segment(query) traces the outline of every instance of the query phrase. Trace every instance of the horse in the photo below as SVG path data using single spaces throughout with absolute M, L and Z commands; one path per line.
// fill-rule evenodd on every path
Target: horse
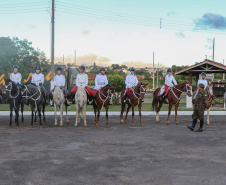
M 134 108 L 138 105 L 139 110 L 140 124 L 143 125 L 142 120 L 141 113 L 142 101 L 145 95 L 147 88 L 148 83 L 140 82 L 131 90 L 128 98 L 130 99 L 125 103 L 124 100 L 123 95 L 125 94 L 125 90 L 122 91 L 121 96 L 121 107 L 120 122 L 122 125 L 123 121 L 123 114 L 125 107 L 126 103 L 128 104 L 128 105 L 125 118 L 125 122 L 127 122 L 127 116 L 130 109 L 132 106 L 132 125 L 134 125 Z
M 0 104 L 3 100 L 2 94 L 3 94 L 0 86 Z
M 5 82 L 6 97 L 9 103 L 10 111 L 10 121 L 9 126 L 12 126 L 12 119 L 13 113 L 12 115 L 13 108 L 14 110 L 16 115 L 15 116 L 15 122 L 18 127 L 19 125 L 19 110 L 21 106 L 22 122 L 23 124 L 24 120 L 23 113 L 24 106 L 23 102 L 20 100 L 22 99 L 21 95 L 21 91 L 17 84 L 9 79 L 6 79 Z
M 57 126 L 57 106 L 60 110 L 60 118 L 61 116 L 60 122 L 60 126 L 63 126 L 63 106 L 65 103 L 66 113 L 67 124 L 69 124 L 69 121 L 67 111 L 68 107 L 66 101 L 66 99 L 63 92 L 63 88 L 62 90 L 59 86 L 56 86 L 53 92 L 53 98 L 55 117 L 55 126 Z
M 86 117 L 87 100 L 87 93 L 83 87 L 81 86 L 79 86 L 76 92 L 75 97 L 76 114 L 76 117 L 75 126 L 79 126 L 78 125 L 80 122 L 80 116 L 82 116 L 84 120 L 84 127 L 86 127 L 87 126 Z
M 153 95 L 153 99 L 152 104 L 153 112 L 155 109 L 156 113 L 156 122 L 158 123 L 160 122 L 159 117 L 159 112 L 161 108 L 163 103 L 168 104 L 169 104 L 169 107 L 167 120 L 167 124 L 170 124 L 169 119 L 169 118 L 171 111 L 172 106 L 175 105 L 175 121 L 178 125 L 177 112 L 179 105 L 179 104 L 181 97 L 181 95 L 184 91 L 190 98 L 192 94 L 192 86 L 191 82 L 182 82 L 184 83 L 179 83 L 179 84 L 174 86 L 169 89 L 167 98 L 163 98 L 162 100 L 158 94 L 160 90 L 160 88 L 158 88 L 154 91 Z
M 31 117 L 32 115 L 31 124 L 33 127 L 33 122 L 35 122 L 36 122 L 36 113 L 38 113 L 40 126 L 42 125 L 41 114 L 42 111 L 43 115 L 43 119 L 44 123 L 46 123 L 45 112 L 45 101 L 44 96 L 42 92 L 40 87 L 35 85 L 36 84 L 27 84 L 22 86 L 22 102 L 27 105 L 31 105 L 30 106 L 32 112 Z M 35 121 L 34 120 L 34 113 L 35 115 Z
M 207 114 L 207 125 L 210 125 L 209 117 L 210 109 L 212 105 L 213 96 L 214 96 L 213 90 L 213 86 L 212 83 L 208 82 L 208 85 L 205 90 L 207 94 L 208 99 L 208 103 L 206 104 Z M 192 102 L 194 104 L 196 94 L 198 93 L 196 92 L 194 92 L 192 96 L 193 99 Z
M 97 92 L 94 96 L 93 101 L 94 101 L 93 104 L 94 112 L 95 116 L 95 120 L 96 126 L 99 126 L 99 123 L 100 111 L 102 108 L 104 106 L 106 110 L 106 124 L 107 128 L 109 126 L 108 121 L 108 115 L 109 101 L 112 96 L 112 91 L 114 90 L 114 86 L 113 88 L 110 84 L 107 84 L 107 85 L 103 87 L 98 91 Z M 98 112 L 97 114 L 96 116 L 96 112 Z

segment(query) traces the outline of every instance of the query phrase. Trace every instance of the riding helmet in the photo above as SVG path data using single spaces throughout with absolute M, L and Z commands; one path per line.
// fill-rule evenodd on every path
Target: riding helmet
M 62 71 L 62 68 L 61 67 L 57 67 L 57 71 Z
M 206 77 L 206 73 L 204 72 L 202 72 L 201 75 L 205 75 Z
M 36 66 L 35 70 L 40 70 L 42 69 L 38 66 Z
M 81 65 L 79 68 L 79 69 L 83 69 L 84 72 L 85 70 L 85 66 Z
M 101 66 L 100 71 L 105 71 L 105 69 L 106 68 L 102 67 Z
M 168 67 L 167 72 L 172 72 L 172 70 L 173 69 L 169 68 Z
M 15 68 L 19 69 L 19 66 L 17 65 L 13 65 L 13 70 Z
M 130 71 L 135 71 L 135 69 L 136 68 L 132 67 L 131 66 Z

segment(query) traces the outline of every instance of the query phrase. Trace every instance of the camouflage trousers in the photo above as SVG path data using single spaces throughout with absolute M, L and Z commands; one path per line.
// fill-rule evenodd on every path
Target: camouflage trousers
M 194 110 L 192 115 L 192 119 L 197 119 L 201 120 L 204 119 L 204 110 Z

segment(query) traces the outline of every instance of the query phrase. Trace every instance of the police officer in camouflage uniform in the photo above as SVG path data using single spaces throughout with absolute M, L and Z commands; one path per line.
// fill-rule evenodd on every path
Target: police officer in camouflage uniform
M 202 83 L 200 83 L 198 89 L 199 87 L 199 90 L 196 96 L 194 103 L 194 111 L 192 116 L 193 122 L 192 126 L 186 126 L 192 131 L 194 131 L 195 126 L 197 122 L 197 119 L 201 120 L 200 121 L 200 128 L 195 132 L 201 132 L 203 131 L 204 117 L 204 111 L 206 107 L 206 105 L 208 102 L 207 94 L 204 90 L 204 84 Z

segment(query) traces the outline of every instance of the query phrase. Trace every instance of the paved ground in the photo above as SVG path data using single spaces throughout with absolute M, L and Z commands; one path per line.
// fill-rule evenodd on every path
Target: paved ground
M 29 125 L 30 116 L 25 116 L 27 122 L 18 128 L 15 126 L 8 128 L 8 117 L 0 117 L 0 184 L 32 185 L 40 184 L 47 185 L 51 185 L 98 184 L 102 185 L 111 184 L 121 184 L 126 185 L 134 184 L 138 185 L 142 184 L 177 185 L 198 185 L 202 184 L 209 185 L 226 185 L 226 124 L 225 120 L 226 116 L 213 116 L 210 118 L 212 125 L 207 127 L 206 124 L 204 133 L 197 133 L 189 131 L 185 125 L 191 123 L 191 116 L 179 116 L 180 125 L 174 125 L 173 116 L 171 118 L 171 125 L 167 126 L 165 123 L 165 116 L 161 116 L 161 123 L 157 125 L 154 121 L 154 116 L 144 116 L 143 119 L 145 124 L 143 128 L 138 125 L 138 117 L 135 118 L 137 124 L 133 127 L 128 124 L 120 125 L 118 116 L 110 116 L 110 128 L 105 128 L 105 117 L 101 117 L 100 127 L 95 127 L 93 123 L 93 116 L 88 116 L 88 128 L 83 128 L 81 124 L 78 128 L 73 128 L 74 117 L 70 117 L 71 123 L 62 127 L 53 127 L 53 117 L 47 117 L 48 123 L 41 128 L 36 124 L 33 129 Z

